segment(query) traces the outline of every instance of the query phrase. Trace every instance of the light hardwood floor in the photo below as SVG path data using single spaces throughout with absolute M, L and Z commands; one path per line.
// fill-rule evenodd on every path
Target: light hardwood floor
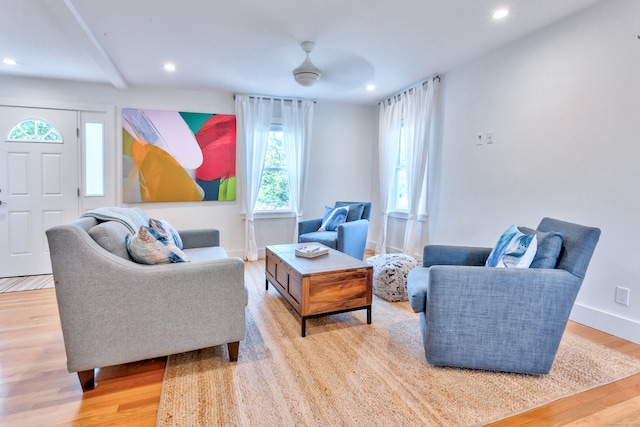
M 63 340 L 58 315 L 54 288 L 0 294 L 0 426 L 57 426 L 62 425 L 85 426 L 154 426 L 158 407 L 166 358 L 157 359 L 102 369 L 97 375 L 98 386 L 95 390 L 82 394 L 76 375 L 67 373 Z M 640 373 L 628 378 L 569 397 L 494 424 L 500 426 L 612 426 L 640 427 Z M 640 359 L 640 346 L 570 321 L 567 330 Z M 247 280 L 264 280 L 264 261 L 246 263 Z

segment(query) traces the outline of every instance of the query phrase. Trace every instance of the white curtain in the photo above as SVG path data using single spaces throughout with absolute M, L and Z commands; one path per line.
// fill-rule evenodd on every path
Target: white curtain
M 297 222 L 302 218 L 303 210 L 303 194 L 306 184 L 308 165 L 308 153 L 311 139 L 314 105 L 313 101 L 303 100 L 281 100 L 282 129 L 287 163 L 291 202 L 291 207 L 296 213 L 296 220 L 294 235 L 294 242 L 297 242 Z
M 400 141 L 400 137 L 402 122 L 402 106 L 401 102 L 384 101 L 380 103 L 379 126 L 379 165 L 381 224 L 375 252 L 381 254 L 386 253 L 387 222 L 388 218 L 391 191 L 391 187 L 395 173 L 396 161 Z
M 242 174 L 239 174 L 242 213 L 245 215 L 245 248 L 244 257 L 249 261 L 256 261 L 258 257 L 258 251 L 255 234 L 253 213 L 258 194 L 265 158 L 273 111 L 273 99 L 241 95 L 237 95 L 235 101 L 238 150 Z
M 439 79 L 434 79 L 425 84 L 418 84 L 406 99 L 406 108 L 403 116 L 404 122 L 407 159 L 407 177 L 408 217 L 405 231 L 403 253 L 411 255 L 415 255 L 419 245 L 418 232 L 418 217 L 427 214 L 426 196 L 427 184 L 427 170 L 428 158 L 433 138 L 434 95 L 436 86 L 439 85 Z
M 416 85 L 386 101 L 380 103 L 379 153 L 380 171 L 380 193 L 382 220 L 376 253 L 386 253 L 387 223 L 392 194 L 392 186 L 394 178 L 401 130 L 404 132 L 406 163 L 408 208 L 408 215 L 403 244 L 403 254 L 415 255 L 419 241 L 418 236 L 418 217 L 427 214 L 426 194 L 427 184 L 427 167 L 430 148 L 433 144 L 434 126 L 434 100 L 436 91 L 439 85 L 439 77 L 427 82 Z

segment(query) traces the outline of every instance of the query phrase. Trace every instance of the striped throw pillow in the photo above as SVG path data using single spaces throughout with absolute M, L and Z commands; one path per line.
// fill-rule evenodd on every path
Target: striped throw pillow
M 344 223 L 348 214 L 349 210 L 349 206 L 344 206 L 333 208 L 325 206 L 322 224 L 318 230 L 319 231 L 335 231 L 339 225 Z

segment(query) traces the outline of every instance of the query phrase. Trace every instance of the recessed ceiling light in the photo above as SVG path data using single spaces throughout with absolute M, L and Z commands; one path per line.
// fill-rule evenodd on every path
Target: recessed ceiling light
M 505 18 L 509 13 L 508 9 L 504 8 L 494 11 L 492 17 L 495 20 L 499 20 Z
M 175 64 L 171 63 L 166 63 L 165 62 L 164 67 L 165 70 L 170 72 L 175 71 L 176 67 Z
M 3 58 L 2 61 L 4 64 L 9 65 L 17 65 L 17 61 L 15 59 L 11 58 Z
M 377 87 L 373 84 L 369 84 L 366 86 L 366 90 L 370 92 L 375 90 L 376 88 Z

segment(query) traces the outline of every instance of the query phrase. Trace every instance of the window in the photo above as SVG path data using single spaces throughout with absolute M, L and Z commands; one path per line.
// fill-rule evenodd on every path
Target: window
M 260 211 L 287 210 L 291 209 L 288 171 L 287 166 L 286 151 L 284 145 L 284 139 L 281 125 L 272 125 L 269 134 L 268 143 L 265 158 L 264 168 L 262 174 L 255 210 Z
M 85 175 L 85 196 L 104 196 L 105 192 L 104 165 L 104 140 L 103 123 L 84 122 L 84 151 L 85 157 L 84 161 Z
M 48 122 L 44 120 L 36 119 L 28 119 L 22 121 L 14 126 L 10 131 L 6 141 L 15 142 L 33 142 L 56 143 L 63 143 L 62 137 L 59 131 Z
M 392 203 L 394 210 L 399 210 L 404 211 L 408 210 L 407 180 L 406 155 L 406 144 L 404 127 L 401 127 L 400 132 L 400 140 L 398 145 L 398 149 L 393 186 L 393 196 Z

